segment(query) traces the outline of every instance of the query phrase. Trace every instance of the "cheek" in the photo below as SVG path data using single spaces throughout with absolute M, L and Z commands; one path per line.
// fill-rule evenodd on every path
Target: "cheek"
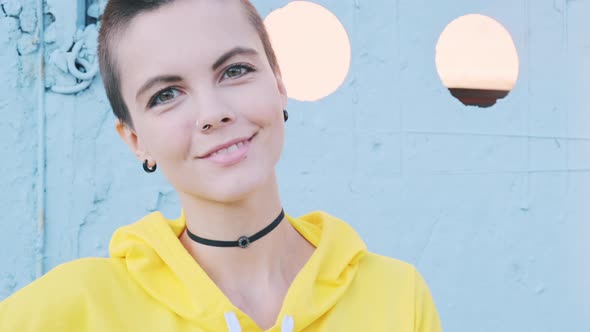
M 190 148 L 191 140 L 194 128 L 189 119 L 183 118 L 171 112 L 167 114 L 162 114 L 149 119 L 146 124 L 145 128 L 145 132 L 147 147 L 157 160 L 164 162 L 165 159 L 175 159 L 182 158 L 188 154 Z
M 239 104 L 235 106 L 238 109 L 242 109 L 243 111 L 250 121 L 258 124 L 263 127 L 274 126 L 283 121 L 282 108 L 282 101 L 274 79 L 268 79 L 263 82 L 258 82 L 261 84 L 252 85 L 245 90 L 247 91 L 241 91 L 237 100 L 238 100 Z

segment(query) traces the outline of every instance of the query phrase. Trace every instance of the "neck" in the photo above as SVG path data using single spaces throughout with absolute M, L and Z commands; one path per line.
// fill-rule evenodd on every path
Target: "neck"
M 277 282 L 277 278 L 284 278 L 289 279 L 291 272 L 289 267 L 282 266 L 276 262 L 288 262 L 288 256 L 292 255 L 290 247 L 299 235 L 287 221 L 283 220 L 275 229 L 245 249 L 237 247 L 228 248 L 209 246 L 192 241 L 188 236 L 185 229 L 181 236 L 181 241 L 190 253 L 213 280 L 223 288 L 239 288 L 255 280 L 271 282 Z M 234 241 L 243 236 L 250 236 L 258 232 L 270 224 L 278 215 L 281 210 L 281 206 L 276 179 L 274 175 L 261 189 L 248 195 L 245 199 L 230 203 L 222 203 L 205 201 L 186 196 L 181 196 L 187 227 L 193 233 L 203 238 L 224 241 Z

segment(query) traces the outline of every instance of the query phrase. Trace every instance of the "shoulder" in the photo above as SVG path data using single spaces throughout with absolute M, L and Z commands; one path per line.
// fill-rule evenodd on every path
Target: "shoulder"
M 410 317 L 414 317 L 415 331 L 441 332 L 440 322 L 436 307 L 428 286 L 419 271 L 412 265 L 403 261 L 396 259 L 372 253 L 368 253 L 361 261 L 357 275 L 359 282 L 357 286 L 360 286 L 364 292 L 371 289 L 380 298 L 386 297 L 393 307 L 402 308 L 406 308 L 407 313 Z
M 123 267 L 120 260 L 118 259 L 99 257 L 89 257 L 78 259 L 58 265 L 47 273 L 44 277 L 51 275 L 57 275 L 61 276 L 66 275 L 70 275 L 74 277 L 95 278 L 100 276 L 103 272 L 116 272 Z
M 398 287 L 407 289 L 409 285 L 413 287 L 419 274 L 416 268 L 412 265 L 401 260 L 369 252 L 368 251 L 359 264 L 358 277 L 380 283 L 384 283 L 392 287 Z
M 83 258 L 58 265 L 41 277 L 16 292 L 0 303 L 0 330 L 31 331 L 37 327 L 46 326 L 52 326 L 62 319 L 79 315 L 84 316 L 84 311 L 90 298 L 108 294 L 111 283 L 125 275 L 123 264 L 115 259 L 105 258 Z
M 429 288 L 421 274 L 413 265 L 403 261 L 369 252 L 363 258 L 360 262 L 359 269 L 357 273 L 357 277 L 362 284 L 368 285 L 379 289 L 383 292 L 400 295 L 408 300 L 423 297 L 429 297 Z
M 417 295 L 422 292 L 428 292 L 428 287 L 422 275 L 414 265 L 397 259 L 369 252 L 361 262 L 364 272 L 379 275 L 386 280 L 403 284 L 412 288 Z
M 88 291 L 90 285 L 94 289 L 98 289 L 107 284 L 109 280 L 113 280 L 125 274 L 124 267 L 120 259 L 92 257 L 78 259 L 58 265 L 43 276 L 28 286 L 38 287 L 42 292 L 48 287 L 47 291 L 58 289 L 65 293 L 70 293 L 74 294 L 81 291 Z
M 399 274 L 411 274 L 415 273 L 416 269 L 413 265 L 404 261 L 397 259 L 370 252 L 368 252 L 365 256 L 362 262 L 365 265 L 369 268 L 374 269 L 378 269 L 384 272 L 394 273 Z
M 78 259 L 58 265 L 36 280 L 16 292 L 5 300 L 9 302 L 19 299 L 26 300 L 29 296 L 37 298 L 59 298 L 63 300 L 75 297 L 81 293 L 86 293 L 90 291 L 98 290 L 108 284 L 108 280 L 116 279 L 125 274 L 124 267 L 121 261 L 113 258 L 103 258 L 93 257 Z

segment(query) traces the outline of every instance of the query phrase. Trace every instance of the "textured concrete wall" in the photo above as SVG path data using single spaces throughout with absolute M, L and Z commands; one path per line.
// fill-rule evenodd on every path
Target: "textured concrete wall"
M 39 79 L 38 55 L 31 44 L 32 34 L 36 28 L 35 1 L 3 1 L 0 13 L 0 88 L 0 153 L 3 161 L 0 165 L 0 205 L 4 211 L 0 226 L 2 237 L 0 241 L 0 267 L 0 296 L 4 297 L 32 280 L 35 275 L 36 260 L 39 256 L 38 237 L 36 225 L 36 214 L 37 134 L 36 85 Z
M 295 216 L 319 208 L 345 219 L 357 229 L 373 251 L 409 261 L 420 268 L 432 289 L 446 331 L 590 331 L 590 318 L 590 148 L 590 0 L 446 0 L 329 0 L 315 1 L 335 13 L 349 32 L 353 51 L 351 70 L 344 85 L 334 94 L 313 104 L 291 101 L 285 153 L 278 170 L 286 210 Z M 83 256 L 106 256 L 110 235 L 118 227 L 158 208 L 170 217 L 178 216 L 178 198 L 160 174 L 147 175 L 116 135 L 110 110 L 98 76 L 87 90 L 73 96 L 51 92 L 52 87 L 76 83 L 59 70 L 63 56 L 78 39 L 92 39 L 92 29 L 77 34 L 81 0 L 47 0 L 43 10 L 46 77 L 39 75 L 39 45 L 36 41 L 38 0 L 0 0 L 0 157 L 0 205 L 4 212 L 0 224 L 0 300 L 56 265 Z M 495 18 L 511 32 L 521 60 L 519 81 L 509 96 L 490 109 L 466 107 L 450 96 L 437 77 L 433 53 L 438 36 L 450 21 L 467 13 L 481 13 Z M 254 0 L 263 15 L 286 4 L 286 0 Z M 40 226 L 38 212 L 45 205 L 45 220 Z M 93 59 L 90 48 L 84 56 Z

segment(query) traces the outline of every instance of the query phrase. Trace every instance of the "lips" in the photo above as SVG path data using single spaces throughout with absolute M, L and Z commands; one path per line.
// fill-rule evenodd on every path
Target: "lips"
M 247 137 L 243 137 L 231 140 L 223 144 L 216 146 L 209 150 L 204 154 L 198 157 L 199 159 L 203 159 L 219 155 L 223 155 L 225 154 L 232 153 L 242 148 L 252 140 L 256 136 L 256 132 L 254 135 Z

